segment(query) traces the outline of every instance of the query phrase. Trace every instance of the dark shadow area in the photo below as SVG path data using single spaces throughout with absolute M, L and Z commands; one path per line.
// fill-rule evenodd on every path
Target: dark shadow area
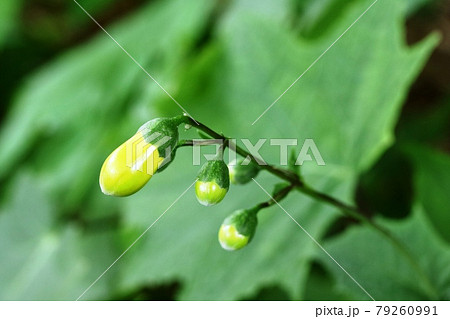
M 176 300 L 176 296 L 181 287 L 180 283 L 175 281 L 168 283 L 159 285 L 145 286 L 138 289 L 129 293 L 122 295 L 118 295 L 111 300 L 118 301 L 171 301 Z

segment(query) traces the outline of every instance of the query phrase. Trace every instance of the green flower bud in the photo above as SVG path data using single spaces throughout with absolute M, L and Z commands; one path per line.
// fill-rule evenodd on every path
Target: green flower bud
M 239 184 L 245 184 L 252 180 L 252 178 L 255 178 L 259 172 L 260 168 L 252 161 L 247 164 L 249 165 L 243 165 L 244 158 L 239 160 L 232 162 L 228 164 L 230 179 L 231 183 L 238 185 Z
M 232 251 L 238 250 L 246 246 L 252 239 L 255 233 L 256 228 L 257 224 L 257 210 L 238 210 L 225 219 L 221 226 L 218 234 L 218 238 L 221 245 L 225 250 Z
M 198 201 L 203 205 L 208 206 L 214 205 L 220 202 L 225 196 L 229 188 L 229 174 L 227 165 L 221 160 L 211 160 L 204 164 L 200 171 L 198 175 L 198 179 L 195 186 L 195 190 Z
M 164 160 L 160 163 L 156 172 L 161 172 L 172 162 L 175 156 L 176 147 L 179 139 L 178 127 L 181 123 L 180 118 L 174 117 L 176 118 L 157 118 L 149 121 L 140 127 L 138 131 L 142 134 L 145 140 L 149 143 L 151 143 L 157 147 L 159 154 Z

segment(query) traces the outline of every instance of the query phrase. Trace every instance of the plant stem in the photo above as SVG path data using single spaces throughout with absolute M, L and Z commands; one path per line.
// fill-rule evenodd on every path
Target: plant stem
M 272 197 L 272 198 L 255 206 L 254 209 L 260 210 L 274 205 L 278 202 L 285 198 L 295 186 L 291 184 L 290 184 L 277 191 Z
M 222 134 L 218 133 L 200 122 L 196 122 L 190 117 L 183 115 L 181 122 L 188 124 L 202 131 L 215 139 L 220 139 L 224 141 L 224 145 L 230 148 L 243 157 L 248 157 L 261 168 L 286 181 L 290 184 L 279 191 L 273 197 L 277 202 L 285 197 L 294 189 L 317 200 L 328 204 L 340 210 L 347 216 L 353 219 L 361 222 L 369 226 L 387 239 L 408 261 L 411 266 L 421 279 L 425 288 L 432 298 L 438 299 L 438 294 L 436 290 L 433 286 L 427 275 L 406 246 L 388 230 L 367 217 L 359 208 L 347 204 L 329 195 L 316 190 L 310 187 L 303 182 L 298 175 L 290 171 L 267 164 L 261 159 L 254 156 L 234 143 L 227 137 Z M 271 199 L 254 207 L 260 209 L 270 207 L 276 203 Z
M 411 266 L 421 279 L 424 285 L 424 287 L 433 299 L 438 299 L 438 292 L 436 291 L 427 275 L 406 246 L 393 235 L 390 231 L 378 224 L 373 220 L 368 218 L 356 207 L 348 205 L 328 195 L 315 190 L 305 185 L 305 187 L 297 187 L 297 190 L 318 200 L 329 204 L 340 209 L 349 216 L 367 225 L 385 237 L 394 247 L 398 251 L 404 256 Z
M 215 139 L 219 139 L 223 140 L 225 145 L 240 155 L 244 157 L 248 157 L 263 169 L 268 171 L 273 174 L 297 186 L 302 186 L 303 183 L 298 176 L 294 173 L 290 171 L 275 167 L 266 163 L 261 159 L 254 156 L 240 147 L 234 143 L 228 138 L 223 135 L 216 132 L 200 122 L 196 122 L 188 116 L 184 116 L 184 123 L 188 124 L 204 132 L 210 136 Z
M 176 148 L 182 147 L 198 145 L 200 146 L 213 145 L 218 144 L 216 140 L 195 140 L 180 140 L 177 144 Z

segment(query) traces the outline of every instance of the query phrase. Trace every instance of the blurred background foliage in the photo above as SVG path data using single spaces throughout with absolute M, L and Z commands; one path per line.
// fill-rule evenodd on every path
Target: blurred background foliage
M 282 204 L 377 300 L 450 299 L 450 160 L 449 153 L 450 93 L 450 1 L 426 0 L 380 0 L 257 124 L 251 124 L 373 1 L 363 0 L 218 0 L 126 0 L 78 1 L 82 6 L 197 119 L 226 134 L 238 138 L 313 138 L 327 164 L 324 168 L 308 163 L 301 167 L 305 180 L 318 189 L 364 208 L 368 215 L 386 226 L 407 245 L 420 266 L 419 274 L 380 235 L 343 217 L 337 210 L 299 194 L 291 194 Z M 159 116 L 179 115 L 180 108 L 72 1 L 51 0 L 2 0 L 0 7 L 0 93 L 1 113 L 0 146 L 0 300 L 74 300 L 194 181 L 198 167 L 192 165 L 190 151 L 181 148 L 175 162 L 161 174 L 156 175 L 142 191 L 126 199 L 103 196 L 98 185 L 98 173 L 105 157 L 147 120 Z M 255 240 L 242 251 L 231 253 L 222 250 L 217 241 L 218 226 L 229 213 L 267 199 L 258 186 L 232 187 L 224 202 L 212 209 L 199 206 L 192 191 L 183 196 L 155 226 L 82 297 L 87 300 L 367 300 L 367 296 L 276 206 L 262 212 Z M 278 149 L 266 144 L 261 153 L 273 163 L 279 161 Z M 258 180 L 269 190 L 276 181 L 274 177 L 261 173 Z

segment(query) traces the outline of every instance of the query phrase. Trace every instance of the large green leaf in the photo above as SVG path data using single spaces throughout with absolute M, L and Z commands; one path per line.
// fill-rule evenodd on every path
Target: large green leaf
M 335 28 L 318 40 L 310 41 L 299 39 L 286 28 L 264 18 L 264 13 L 254 13 L 239 5 L 232 7 L 219 26 L 212 44 L 186 74 L 179 96 L 199 118 L 221 131 L 239 137 L 283 137 L 314 138 L 327 164 L 324 168 L 309 164 L 302 168 L 307 180 L 319 189 L 345 199 L 350 199 L 356 174 L 371 164 L 392 141 L 392 131 L 400 106 L 409 85 L 422 66 L 431 49 L 436 43 L 436 36 L 411 49 L 404 44 L 402 28 L 399 23 L 404 15 L 404 7 L 401 3 L 384 1 L 375 7 L 288 93 L 253 127 L 251 122 L 352 22 L 368 5 L 368 1 L 360 1 L 350 6 Z M 179 299 L 236 299 L 251 294 L 258 287 L 279 283 L 296 299 L 302 298 L 301 288 L 305 281 L 311 257 L 318 247 L 276 206 L 261 214 L 257 235 L 249 247 L 233 254 L 221 250 L 217 242 L 217 230 L 222 219 L 233 210 L 251 205 L 267 198 L 255 184 L 241 188 L 232 189 L 225 202 L 216 208 L 205 209 L 196 205 L 192 192 L 182 198 L 125 259 L 122 266 L 122 288 L 131 290 L 139 285 L 177 278 L 184 283 Z M 154 178 L 142 192 L 123 201 L 129 228 L 140 226 L 142 230 L 161 214 L 195 177 L 195 169 L 189 168 L 190 156 L 180 155 L 176 163 L 161 175 Z M 283 201 L 283 206 L 318 240 L 337 215 L 333 209 L 296 194 Z M 263 175 L 260 183 L 270 191 L 273 180 Z M 276 150 L 265 149 L 265 155 L 273 160 L 277 160 Z
M 218 31 L 217 49 L 207 52 L 205 57 L 209 78 L 193 81 L 191 76 L 199 73 L 189 74 L 184 84 L 185 92 L 182 98 L 194 101 L 188 103 L 192 109 L 199 109 L 200 119 L 207 118 L 210 123 L 226 132 L 233 130 L 235 136 L 250 137 L 280 137 L 314 138 L 328 166 L 318 168 L 321 174 L 346 174 L 366 168 L 393 141 L 392 128 L 395 123 L 400 105 L 412 80 L 420 69 L 430 49 L 437 41 L 436 37 L 429 37 L 427 41 L 412 49 L 407 48 L 398 21 L 404 13 L 402 2 L 383 1 L 375 5 L 279 102 L 253 126 L 249 126 L 361 13 L 371 2 L 360 1 L 349 7 L 337 25 L 320 39 L 310 40 L 299 39 L 286 28 L 265 21 L 263 17 L 235 9 L 225 20 Z M 223 116 L 234 120 L 223 121 Z
M 218 228 L 225 217 L 234 210 L 268 198 L 255 184 L 250 184 L 243 190 L 236 187 L 231 189 L 225 202 L 214 208 L 206 208 L 198 205 L 192 190 L 175 205 L 167 213 L 128 255 L 121 266 L 122 289 L 129 290 L 144 284 L 156 283 L 174 278 L 183 280 L 183 288 L 178 298 L 191 300 L 210 299 L 235 299 L 251 294 L 260 286 L 277 283 L 289 288 L 289 292 L 297 298 L 306 275 L 307 263 L 314 251 L 314 245 L 283 212 L 276 208 L 265 211 L 260 215 L 258 232 L 251 244 L 243 250 L 233 253 L 222 250 L 217 240 Z M 186 162 L 169 168 L 164 175 L 154 177 L 147 188 L 132 199 L 124 201 L 130 227 L 150 225 L 186 188 L 195 178 L 195 170 L 189 169 L 187 174 L 182 172 L 187 170 L 183 166 L 189 161 L 189 157 L 181 156 L 177 159 Z M 313 202 L 308 198 L 298 195 L 290 198 L 283 204 L 289 212 L 298 211 L 302 212 L 300 219 L 314 235 L 320 235 L 330 220 L 331 209 L 322 209 L 323 215 L 308 214 L 309 211 L 318 211 L 322 205 Z M 263 183 L 264 187 L 270 188 L 274 180 L 266 176 Z M 140 233 L 136 234 L 128 239 L 130 243 Z
M 41 171 L 51 193 L 56 194 L 60 201 L 72 207 L 85 198 L 96 184 L 97 174 L 103 159 L 108 153 L 112 145 L 119 143 L 124 136 L 132 134 L 142 122 L 158 113 L 156 107 L 149 110 L 148 105 L 157 105 L 159 99 L 168 97 L 106 34 L 102 33 L 87 44 L 68 53 L 30 78 L 20 91 L 0 132 L 0 178 L 14 173 L 14 168 L 27 154 L 33 153 L 32 163 Z M 167 81 L 190 50 L 208 16 L 211 6 L 210 1 L 198 0 L 188 3 L 181 1 L 161 2 L 155 5 L 147 6 L 134 16 L 125 20 L 108 31 L 145 68 L 171 91 L 172 82 Z M 63 192 L 68 184 L 71 188 L 71 193 Z
M 410 253 L 414 262 L 410 260 L 401 252 L 395 249 L 389 240 L 372 230 L 362 227 L 353 227 L 342 235 L 328 241 L 326 247 L 341 263 L 372 295 L 376 300 L 450 300 L 450 247 L 448 243 L 449 225 L 450 221 L 448 210 L 449 204 L 448 191 L 450 187 L 450 161 L 448 156 L 429 149 L 415 145 L 409 145 L 405 149 L 413 161 L 415 169 L 415 183 L 416 202 L 411 216 L 405 220 L 399 221 L 379 220 L 380 224 L 389 229 L 394 236 L 398 238 Z M 335 269 L 334 265 L 327 260 L 320 258 L 337 280 L 339 290 L 351 295 L 355 298 L 363 298 L 360 289 Z
M 327 242 L 325 247 L 358 282 L 377 300 L 450 300 L 450 248 L 435 233 L 425 215 L 425 210 L 422 205 L 417 204 L 413 215 L 405 221 L 395 221 L 379 220 L 380 224 L 386 226 L 400 240 L 410 253 L 417 264 L 418 271 L 403 254 L 394 248 L 392 244 L 373 230 L 363 227 L 353 227 L 342 235 Z M 329 270 L 338 279 L 338 286 L 340 290 L 352 295 L 356 299 L 367 299 L 360 289 L 342 273 L 327 259 L 321 258 Z
M 55 219 L 55 209 L 50 200 L 45 194 L 36 179 L 28 174 L 22 174 L 11 189 L 13 195 L 10 201 L 3 206 L 0 216 L 0 300 L 75 300 L 92 281 L 92 274 L 103 270 L 103 265 L 108 262 L 119 253 L 114 244 L 115 240 L 111 232 L 102 231 L 95 234 L 85 234 L 78 228 L 72 225 L 61 228 Z M 111 290 L 112 276 L 100 283 L 92 297 L 100 299 L 106 298 Z
M 448 155 L 434 151 L 424 147 L 411 146 L 408 152 L 413 160 L 414 165 L 416 169 L 415 176 L 415 191 L 418 197 L 418 201 L 423 204 L 426 214 L 434 228 L 447 242 L 450 242 L 450 233 L 449 229 L 450 221 L 450 199 L 449 195 L 450 185 L 450 158 Z
M 254 126 L 249 125 L 282 92 L 351 24 L 371 2 L 362 0 L 349 3 L 335 22 L 319 39 L 299 38 L 284 21 L 289 11 L 288 1 L 235 1 L 216 24 L 213 34 L 195 45 L 211 11 L 212 1 L 201 0 L 191 1 L 174 0 L 156 2 L 110 30 L 112 35 L 145 67 L 197 118 L 230 135 L 255 139 L 262 137 L 279 137 L 314 138 L 327 164 L 324 168 L 311 164 L 301 168 L 308 182 L 320 190 L 350 201 L 357 173 L 369 166 L 392 141 L 392 130 L 402 101 L 411 82 L 420 70 L 436 41 L 436 37 L 430 37 L 412 49 L 405 46 L 402 26 L 405 15 L 404 2 L 381 1 L 360 21 Z M 143 122 L 155 116 L 179 113 L 179 109 L 106 35 L 102 34 L 87 44 L 62 57 L 33 76 L 20 91 L 0 135 L 0 176 L 4 178 L 14 174 L 21 161 L 36 171 L 46 193 L 52 194 L 50 201 L 58 201 L 59 212 L 78 211 L 86 218 L 119 213 L 123 218 L 121 244 L 123 250 L 177 198 L 194 179 L 197 168 L 192 166 L 191 154 L 183 148 L 170 168 L 154 177 L 141 192 L 127 199 L 109 198 L 102 195 L 98 187 L 98 172 L 104 158 Z M 220 222 L 232 211 L 268 198 L 255 183 L 243 188 L 232 188 L 225 201 L 217 207 L 207 209 L 197 204 L 192 191 L 185 195 L 114 267 L 119 279 L 110 291 L 129 291 L 138 287 L 176 279 L 182 282 L 180 299 L 237 299 L 254 294 L 258 288 L 277 283 L 295 299 L 302 298 L 302 290 L 316 246 L 278 207 L 262 212 L 256 237 L 249 247 L 234 254 L 221 250 L 216 238 Z M 318 240 L 337 215 L 336 210 L 294 193 L 281 204 Z M 53 282 L 43 291 L 17 293 L 14 298 L 76 298 L 82 290 L 79 285 L 90 283 L 84 280 L 67 283 L 64 295 L 51 296 Z M 92 260 L 99 269 L 90 269 L 91 282 L 115 260 L 93 256 Z M 104 293 L 102 282 L 115 277 L 109 272 L 84 297 L 88 299 L 102 298 Z M 269 192 L 276 179 L 261 173 L 260 182 Z M 272 161 L 278 161 L 277 149 L 267 147 L 263 152 Z M 61 233 L 74 233 L 66 224 Z M 85 252 L 96 251 L 98 245 L 91 245 Z M 33 238 L 30 250 L 40 247 Z M 49 266 L 58 264 L 58 258 L 49 260 Z M 25 270 L 22 276 L 32 276 L 31 270 Z M 260 4 L 259 10 L 251 9 Z
M 120 254 L 110 250 L 114 245 L 110 231 L 105 235 L 95 232 L 81 233 L 79 229 L 67 223 L 57 224 L 60 230 L 55 233 L 47 223 L 39 234 L 22 242 L 27 249 L 22 251 L 16 247 L 20 244 L 7 238 L 19 232 L 13 225 L 18 222 L 24 223 L 31 216 L 42 218 L 48 215 L 71 214 L 83 215 L 86 220 L 117 214 L 117 205 L 100 192 L 98 186 L 98 172 L 104 159 L 115 145 L 128 135 L 133 133 L 141 122 L 162 112 L 157 110 L 158 101 L 167 97 L 153 81 L 105 34 L 101 33 L 86 44 L 64 55 L 33 75 L 19 91 L 0 132 L 0 175 L 4 180 L 8 177 L 15 181 L 19 165 L 22 170 L 26 165 L 34 170 L 39 186 L 45 194 L 52 195 L 45 199 L 55 208 L 48 212 L 35 211 L 34 207 L 40 207 L 43 203 L 30 201 L 22 212 L 27 218 L 22 218 L 7 206 L 4 210 L 3 225 L 10 232 L 4 232 L 4 254 L 14 250 L 20 251 L 15 255 L 2 256 L 2 288 L 0 293 L 1 299 L 74 299 Z M 212 6 L 212 2 L 200 0 L 188 2 L 175 0 L 149 5 L 133 16 L 108 29 L 113 37 L 170 91 L 176 77 L 172 75 L 184 61 L 202 30 Z M 89 294 L 90 298 L 111 298 L 114 289 L 105 285 L 110 282 L 109 278 Z M 19 191 L 25 184 L 20 182 L 20 187 L 9 189 L 8 194 Z M 25 224 L 29 233 L 35 225 Z M 42 250 L 49 253 L 41 257 L 38 253 Z M 66 258 L 71 252 L 74 257 Z M 20 195 L 25 196 L 27 188 Z M 53 278 L 48 278 L 54 272 Z

